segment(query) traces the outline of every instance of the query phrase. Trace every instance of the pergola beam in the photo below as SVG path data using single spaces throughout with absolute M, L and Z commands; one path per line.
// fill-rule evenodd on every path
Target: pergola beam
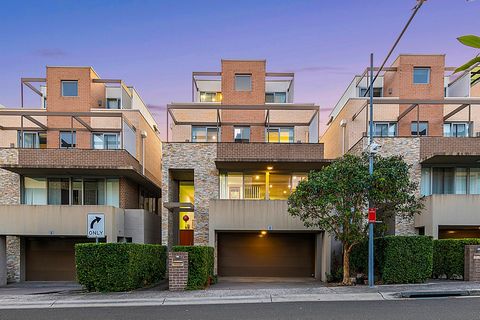
M 74 119 L 81 124 L 89 131 L 94 131 L 94 129 L 87 123 L 82 119 L 76 116 L 73 116 Z
M 401 120 L 404 117 L 416 107 L 418 107 L 418 104 L 413 104 L 411 105 L 398 116 L 397 121 L 397 122 Z
M 446 115 L 445 115 L 443 119 L 444 121 L 448 119 L 462 110 L 466 107 L 470 105 L 468 104 L 463 104 L 461 105 Z
M 26 115 L 23 117 L 35 124 L 39 127 L 46 131 L 47 129 L 48 131 L 48 127 L 39 121 L 34 118 L 30 115 Z

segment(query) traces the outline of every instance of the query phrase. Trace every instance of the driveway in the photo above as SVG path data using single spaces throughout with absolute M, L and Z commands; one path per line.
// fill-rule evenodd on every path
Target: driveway
M 24 282 L 16 283 L 11 283 L 6 286 L 0 287 L 0 296 L 30 295 L 48 294 L 59 293 L 69 293 L 80 292 L 82 289 L 81 285 L 75 282 L 63 282 L 51 281 L 47 282 L 33 281 L 28 281 Z
M 209 290 L 230 290 L 273 289 L 309 288 L 315 288 L 324 287 L 324 283 L 313 278 L 286 278 L 264 277 L 218 277 L 218 283 L 210 287 Z

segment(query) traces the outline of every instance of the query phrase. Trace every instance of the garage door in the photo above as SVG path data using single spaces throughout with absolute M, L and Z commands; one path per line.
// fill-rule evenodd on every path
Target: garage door
M 218 240 L 217 244 L 218 252 L 218 273 L 220 276 L 285 277 L 312 277 L 314 274 L 315 258 L 315 235 L 310 233 L 269 233 L 263 236 L 258 233 L 218 233 Z
M 74 247 L 76 243 L 88 242 L 88 239 L 84 238 L 26 238 L 26 281 L 75 281 L 76 275 Z

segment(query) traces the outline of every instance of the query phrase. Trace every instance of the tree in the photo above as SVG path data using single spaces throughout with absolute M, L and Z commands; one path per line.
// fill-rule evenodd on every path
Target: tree
M 467 46 L 475 48 L 480 49 L 480 37 L 473 35 L 466 35 L 464 36 L 458 37 L 457 40 L 461 43 Z M 464 71 L 468 69 L 476 63 L 480 62 L 480 57 L 478 54 L 477 56 L 455 70 L 455 73 L 462 71 Z
M 301 181 L 288 200 L 288 211 L 292 216 L 300 218 L 306 227 L 318 228 L 323 230 L 341 242 L 343 247 L 343 284 L 350 285 L 350 254 L 353 247 L 367 238 L 368 233 L 367 206 L 370 199 L 374 207 L 381 211 L 384 218 L 399 216 L 410 217 L 419 212 L 423 206 L 422 202 L 417 195 L 418 185 L 410 180 L 409 172 L 410 166 L 404 162 L 402 158 L 397 156 L 387 157 L 376 156 L 374 162 L 374 174 L 370 177 L 368 167 L 368 159 L 367 155 L 359 156 L 346 154 L 321 170 L 310 172 L 307 180 Z

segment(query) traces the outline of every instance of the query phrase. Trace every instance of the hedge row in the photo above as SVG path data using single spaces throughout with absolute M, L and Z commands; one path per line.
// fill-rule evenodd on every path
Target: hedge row
M 389 236 L 375 239 L 375 274 L 385 283 L 416 283 L 423 282 L 432 276 L 433 247 L 433 242 L 431 237 L 423 236 Z M 352 252 L 351 257 L 351 270 L 360 273 L 365 273 L 368 269 L 368 242 L 366 241 L 356 246 Z
M 188 268 L 189 266 L 188 272 L 187 289 L 191 290 L 202 289 L 216 281 L 214 274 L 214 248 L 206 246 L 174 246 L 171 251 L 178 252 L 188 252 L 188 261 L 189 259 Z
M 100 291 L 105 292 L 128 291 L 155 283 L 165 278 L 166 268 L 166 254 L 167 250 L 165 246 L 148 244 L 120 243 L 102 243 L 98 244 L 88 243 L 83 244 L 77 244 L 75 247 L 75 253 L 78 282 L 84 286 L 88 291 Z
M 465 245 L 480 245 L 480 239 L 444 239 L 440 240 L 435 240 L 433 250 L 433 278 L 444 277 L 450 279 L 459 279 L 464 277 L 464 257 Z

